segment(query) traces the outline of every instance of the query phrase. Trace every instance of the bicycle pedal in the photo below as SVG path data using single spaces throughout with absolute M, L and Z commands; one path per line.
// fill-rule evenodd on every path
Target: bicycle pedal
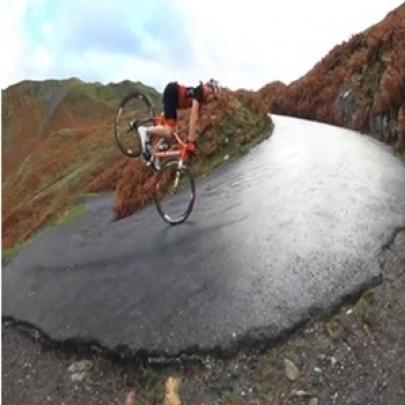
M 143 153 L 142 152 L 141 157 L 142 161 L 146 164 L 145 165 L 149 166 L 151 165 L 153 160 L 151 156 L 150 155 L 146 155 Z

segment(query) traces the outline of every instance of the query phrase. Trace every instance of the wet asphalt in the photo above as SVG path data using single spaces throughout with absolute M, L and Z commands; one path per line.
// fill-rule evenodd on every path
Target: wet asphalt
M 2 296 L 3 316 L 30 324 L 55 341 L 93 342 L 105 348 L 123 353 L 173 356 L 183 353 L 232 351 L 240 345 L 275 338 L 313 316 L 328 312 L 345 299 L 379 282 L 382 276 L 379 257 L 399 226 L 405 226 L 405 167 L 389 148 L 369 137 L 347 130 L 308 121 L 274 115 L 275 129 L 273 135 L 242 158 L 197 181 L 197 200 L 191 216 L 185 224 L 173 227 L 164 223 L 153 205 L 116 223 L 112 219 L 112 194 L 88 202 L 90 212 L 77 221 L 48 232 L 28 246 L 3 270 Z

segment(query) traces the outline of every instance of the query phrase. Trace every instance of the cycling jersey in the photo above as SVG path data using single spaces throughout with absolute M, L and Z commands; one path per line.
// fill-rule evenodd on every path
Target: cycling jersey
M 165 88 L 163 94 L 164 116 L 164 124 L 174 127 L 176 126 L 177 114 L 177 110 L 191 108 L 193 99 L 197 100 L 201 105 L 204 101 L 204 87 L 201 83 L 198 87 L 188 87 L 181 85 L 176 82 L 170 82 Z
M 187 87 L 180 85 L 178 85 L 178 109 L 185 109 L 190 108 L 192 104 L 192 100 L 195 99 L 201 104 L 203 101 L 204 96 L 203 91 L 203 86 L 202 84 L 196 87 Z

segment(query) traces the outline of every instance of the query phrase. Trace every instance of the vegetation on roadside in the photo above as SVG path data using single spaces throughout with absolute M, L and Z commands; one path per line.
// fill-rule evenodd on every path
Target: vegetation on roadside
M 2 253 L 2 265 L 4 266 L 8 264 L 22 249 L 25 245 L 26 244 L 20 244 L 11 248 L 3 250 Z

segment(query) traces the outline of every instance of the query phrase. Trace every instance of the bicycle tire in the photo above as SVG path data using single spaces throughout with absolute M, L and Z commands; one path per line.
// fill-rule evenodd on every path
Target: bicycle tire
M 149 125 L 153 123 L 155 116 L 155 109 L 153 103 L 148 96 L 139 91 L 134 91 L 124 97 L 120 103 L 115 117 L 114 126 L 114 130 L 116 142 L 121 152 L 130 157 L 138 157 L 142 151 L 140 137 L 136 126 L 143 125 Z
M 155 187 L 154 199 L 158 211 L 163 220 L 171 225 L 175 225 L 183 223 L 188 218 L 192 211 L 194 205 L 196 193 L 195 192 L 195 180 L 191 168 L 188 166 L 183 164 L 181 168 L 179 168 L 179 160 L 169 160 L 164 163 L 158 172 Z M 175 181 L 173 174 L 179 174 L 179 178 L 177 181 L 177 185 L 170 182 Z M 168 191 L 164 188 L 171 185 L 173 187 L 170 191 L 172 195 L 168 195 Z M 179 214 L 173 214 L 172 207 L 179 211 Z M 183 199 L 183 197 L 185 202 L 180 209 L 178 208 Z M 178 191 L 178 200 L 174 199 Z M 188 196 L 185 194 L 188 192 Z

